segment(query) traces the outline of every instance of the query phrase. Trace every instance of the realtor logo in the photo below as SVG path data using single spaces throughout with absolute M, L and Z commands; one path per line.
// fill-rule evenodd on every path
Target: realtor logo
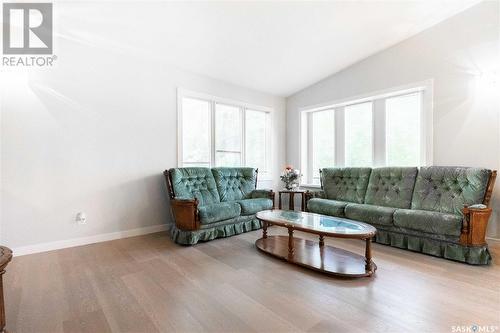
M 4 55 L 19 54 L 52 54 L 53 48 L 53 22 L 52 3 L 3 3 L 3 51 Z

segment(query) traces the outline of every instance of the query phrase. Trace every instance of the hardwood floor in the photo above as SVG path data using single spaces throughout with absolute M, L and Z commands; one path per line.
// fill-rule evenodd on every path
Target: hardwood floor
M 373 259 L 379 268 L 373 278 L 349 279 L 334 278 L 287 263 L 261 253 L 254 246 L 254 241 L 262 235 L 257 231 L 188 247 L 173 245 L 166 232 L 14 258 L 5 275 L 7 326 L 8 332 L 86 332 L 90 333 L 113 332 L 196 332 L 200 331 L 223 332 L 452 332 L 453 326 L 483 325 L 500 332 L 500 244 L 489 241 L 495 262 L 489 267 L 470 266 L 373 243 Z M 352 240 L 325 239 L 326 243 L 364 254 L 364 242 Z M 280 228 L 270 227 L 269 234 L 280 234 Z M 297 237 L 310 238 L 305 234 L 296 232 Z

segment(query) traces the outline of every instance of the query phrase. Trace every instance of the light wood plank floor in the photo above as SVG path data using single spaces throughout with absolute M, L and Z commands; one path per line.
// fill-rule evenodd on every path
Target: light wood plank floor
M 32 332 L 86 332 L 90 333 L 113 332 L 196 332 L 200 331 L 229 332 L 452 332 L 453 326 L 482 325 L 500 327 L 500 243 L 489 242 L 496 261 L 489 267 L 475 267 L 380 245 L 374 244 L 374 260 L 379 267 L 374 278 L 350 279 L 334 278 L 286 263 L 258 252 L 253 242 L 262 235 L 257 231 L 188 247 L 173 245 L 166 232 L 14 258 L 5 275 L 7 328 L 11 333 Z M 364 245 L 361 241 L 333 239 L 326 242 L 363 254 Z M 270 234 L 280 233 L 277 227 L 271 227 Z

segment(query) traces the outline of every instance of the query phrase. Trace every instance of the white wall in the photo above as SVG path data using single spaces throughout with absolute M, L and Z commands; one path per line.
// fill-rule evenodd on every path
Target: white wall
M 92 3 L 58 3 L 58 9 L 55 13 L 56 30 L 55 51 L 58 57 L 54 68 L 16 70 L 0 73 L 1 93 L 1 204 L 0 243 L 14 248 L 170 223 L 170 216 L 162 170 L 177 166 L 176 105 L 176 88 L 180 87 L 218 96 L 273 108 L 273 179 L 277 180 L 281 168 L 285 161 L 285 99 L 254 91 L 183 71 L 163 64 L 157 50 L 134 50 L 128 47 L 119 47 L 111 39 L 105 40 L 102 36 L 112 36 L 121 32 L 99 16 Z M 75 214 L 80 211 L 86 212 L 88 221 L 86 225 L 75 224 Z M 85 20 L 80 17 L 81 12 L 91 14 Z M 134 22 L 136 29 L 141 29 L 141 22 Z
M 500 108 L 498 82 L 496 88 L 480 79 L 479 70 L 490 74 L 492 68 L 499 69 L 499 3 L 495 1 L 487 1 L 479 4 L 415 36 L 370 57 L 287 98 L 287 161 L 294 165 L 300 165 L 299 138 L 300 115 L 299 108 L 341 99 L 430 79 L 434 80 L 433 160 L 435 165 L 450 165 L 475 166 L 500 170 Z M 489 226 L 488 234 L 493 237 L 500 238 L 500 180 L 498 180 L 493 200 L 494 216 Z

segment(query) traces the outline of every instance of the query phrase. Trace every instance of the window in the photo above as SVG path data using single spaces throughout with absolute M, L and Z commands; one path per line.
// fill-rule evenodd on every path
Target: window
M 201 167 L 222 166 L 248 166 L 258 168 L 260 179 L 268 174 L 270 161 L 270 109 L 263 107 L 248 106 L 243 103 L 224 100 L 216 97 L 180 90 L 178 98 L 179 140 L 178 148 L 179 166 L 197 166 Z
M 354 167 L 361 166 L 371 166 L 373 163 L 373 135 L 372 130 L 373 126 L 372 115 L 372 102 L 368 102 L 344 107 L 345 117 L 345 165 Z
M 215 166 L 226 166 L 230 167 L 237 166 L 241 166 L 242 160 L 242 149 L 241 145 L 242 137 L 242 128 L 241 109 L 238 107 L 216 103 L 215 114 Z
M 421 93 L 411 94 L 389 98 L 385 100 L 386 122 L 386 145 L 387 165 L 410 166 L 414 166 L 419 165 L 420 159 L 420 125 Z
M 432 83 L 427 81 L 404 89 L 396 89 L 379 94 L 341 103 L 333 103 L 312 109 L 304 109 L 301 118 L 301 169 L 305 176 L 303 180 L 304 184 L 319 185 L 319 174 L 318 169 L 326 167 L 344 167 L 418 166 L 432 163 Z
M 312 159 L 312 176 L 314 184 L 319 184 L 319 169 L 324 167 L 333 166 L 335 161 L 334 152 L 335 133 L 334 118 L 334 111 L 332 110 L 322 111 L 311 113 L 313 131 L 311 131 L 311 135 L 312 143 L 311 147 Z
M 269 124 L 269 113 L 256 110 L 247 109 L 245 112 L 245 141 L 246 161 L 246 165 L 257 167 L 261 173 L 268 171 L 267 158 L 270 151 L 268 134 L 269 130 L 268 128 Z
M 184 151 L 182 165 L 187 166 L 198 166 L 202 167 L 210 165 L 210 142 L 211 138 L 210 127 L 210 103 L 206 101 L 189 98 L 182 98 L 183 112 L 183 119 L 197 119 L 198 121 L 193 122 L 184 121 L 182 124 L 182 151 Z

